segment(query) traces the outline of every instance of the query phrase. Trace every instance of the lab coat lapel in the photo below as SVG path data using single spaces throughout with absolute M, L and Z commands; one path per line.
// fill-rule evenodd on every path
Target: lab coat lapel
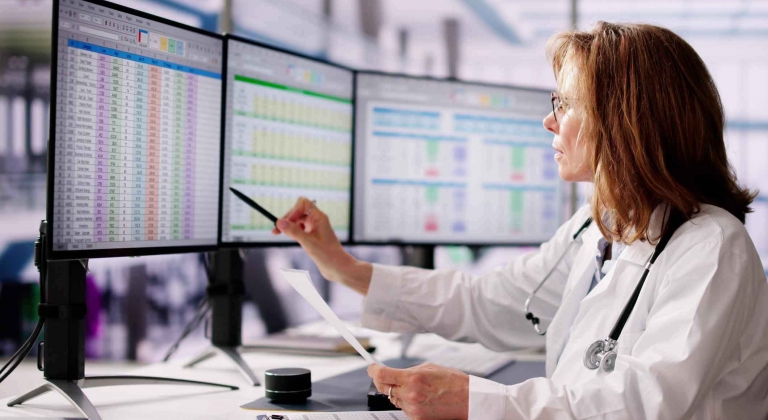
M 562 302 L 552 322 L 547 331 L 547 344 L 546 365 L 547 377 L 551 377 L 555 369 L 559 357 L 569 338 L 569 331 L 578 312 L 580 304 L 586 295 L 595 272 L 594 255 L 597 249 L 597 243 L 602 234 L 594 223 L 582 236 L 583 245 L 574 262 Z

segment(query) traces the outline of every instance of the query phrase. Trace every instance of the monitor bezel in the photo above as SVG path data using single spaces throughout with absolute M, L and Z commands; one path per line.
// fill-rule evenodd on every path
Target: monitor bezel
M 56 120 L 56 102 L 52 100 L 53 108 L 49 118 L 49 135 L 48 140 L 46 204 L 47 234 L 47 254 L 49 260 L 69 260 L 103 258 L 120 257 L 128 257 L 212 251 L 218 249 L 218 238 L 221 232 L 217 232 L 217 240 L 210 245 L 174 246 L 85 250 L 63 251 L 57 251 L 53 249 L 53 220 L 54 186 Z M 120 5 L 104 0 L 78 0 L 99 6 L 130 14 L 171 26 L 211 37 L 220 40 L 224 44 L 222 35 L 176 22 L 138 10 Z M 59 6 L 67 0 L 53 0 L 52 38 L 51 90 L 51 97 L 55 98 L 57 94 L 59 19 Z M 222 59 L 222 76 L 224 69 Z
M 352 187 L 353 191 L 351 204 L 353 209 L 350 213 L 353 219 L 351 224 L 352 234 L 350 241 L 356 245 L 364 245 L 379 246 L 383 245 L 435 247 L 440 246 L 482 246 L 505 247 L 534 247 L 539 246 L 544 242 L 518 241 L 453 241 L 449 240 L 443 241 L 427 241 L 388 239 L 376 240 L 358 240 L 355 236 L 355 201 L 358 182 L 357 172 L 353 170 L 353 178 Z M 429 76 L 419 76 L 400 73 L 394 73 L 382 71 L 366 70 L 355 71 L 355 108 L 353 120 L 357 123 L 358 85 L 358 77 L 363 76 L 382 76 L 394 78 L 402 78 L 434 82 L 453 83 L 459 83 L 464 85 L 504 89 L 514 89 L 531 92 L 542 93 L 551 93 L 554 89 L 531 87 L 509 84 L 499 84 L 464 80 L 457 78 L 445 78 Z M 565 222 L 566 210 L 558 209 L 560 224 Z M 564 194 L 566 184 L 561 178 L 560 182 L 560 195 Z M 354 144 L 363 139 L 357 139 L 357 125 L 354 125 Z M 353 168 L 357 168 L 357 158 L 356 153 L 353 157 Z M 568 204 L 562 197 L 558 197 L 564 207 Z
M 222 112 L 220 165 L 219 224 L 219 231 L 218 244 L 219 248 L 248 248 L 281 247 L 300 246 L 296 240 L 278 241 L 228 242 L 222 241 L 223 228 L 223 198 L 225 193 L 223 184 L 225 167 L 224 166 L 226 138 L 226 97 L 228 77 L 228 55 L 229 41 L 235 41 L 312 61 L 320 64 L 327 65 L 350 72 L 352 77 L 352 120 L 351 145 L 350 187 L 350 197 L 348 238 L 344 241 L 340 241 L 342 245 L 352 245 L 352 223 L 353 219 L 352 210 L 352 205 L 354 197 L 354 168 L 355 140 L 354 136 L 355 126 L 354 114 L 356 106 L 355 99 L 356 92 L 355 88 L 356 70 L 338 63 L 283 48 L 277 47 L 229 33 L 224 33 L 224 47 L 222 95 Z M 279 218 L 284 215 L 274 214 Z

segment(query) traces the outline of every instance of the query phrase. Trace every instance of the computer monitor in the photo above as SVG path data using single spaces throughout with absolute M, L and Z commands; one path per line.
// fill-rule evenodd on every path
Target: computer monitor
M 277 217 L 282 217 L 302 196 L 315 200 L 318 207 L 327 214 L 338 238 L 342 241 L 349 240 L 352 154 L 353 72 L 340 66 L 262 45 L 227 34 L 226 39 L 224 141 L 222 157 L 221 220 L 221 246 L 256 246 L 293 243 L 287 236 L 271 234 L 274 225 L 270 220 L 254 210 L 229 191 L 232 186 L 247 195 Z
M 363 243 L 380 243 L 500 245 L 534 244 L 548 240 L 560 224 L 565 202 L 552 147 L 552 135 L 542 127 L 542 120 L 551 110 L 550 91 L 423 78 L 417 78 L 377 73 L 361 72 L 356 75 L 355 166 L 353 215 L 353 241 Z
M 48 166 L 47 214 L 50 258 L 55 259 L 75 259 L 213 250 L 218 244 L 218 210 L 221 120 L 223 41 L 222 37 L 107 2 L 87 0 L 59 0 L 54 8 L 52 83 L 52 102 L 56 109 L 51 114 Z

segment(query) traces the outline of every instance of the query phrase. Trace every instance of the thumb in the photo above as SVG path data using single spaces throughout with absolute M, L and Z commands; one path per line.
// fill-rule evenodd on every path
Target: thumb
M 305 238 L 306 234 L 299 224 L 299 223 L 290 222 L 287 218 L 283 218 L 278 220 L 276 225 L 278 230 L 286 235 L 291 238 L 300 242 Z

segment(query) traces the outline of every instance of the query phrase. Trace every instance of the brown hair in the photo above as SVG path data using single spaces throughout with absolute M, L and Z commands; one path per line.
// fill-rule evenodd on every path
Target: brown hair
M 557 34 L 549 41 L 548 51 L 558 82 L 563 84 L 563 76 L 568 69 L 573 69 L 572 90 L 582 122 L 578 141 L 586 141 L 587 153 L 594 177 L 592 208 L 594 219 L 605 237 L 629 243 L 639 239 L 653 241 L 648 232 L 652 212 L 660 203 L 682 212 L 686 219 L 700 211 L 700 204 L 709 204 L 726 209 L 743 223 L 755 194 L 739 186 L 727 159 L 723 136 L 724 115 L 718 91 L 703 61 L 688 43 L 667 29 L 645 24 L 617 24 L 598 22 L 590 32 L 570 31 Z

